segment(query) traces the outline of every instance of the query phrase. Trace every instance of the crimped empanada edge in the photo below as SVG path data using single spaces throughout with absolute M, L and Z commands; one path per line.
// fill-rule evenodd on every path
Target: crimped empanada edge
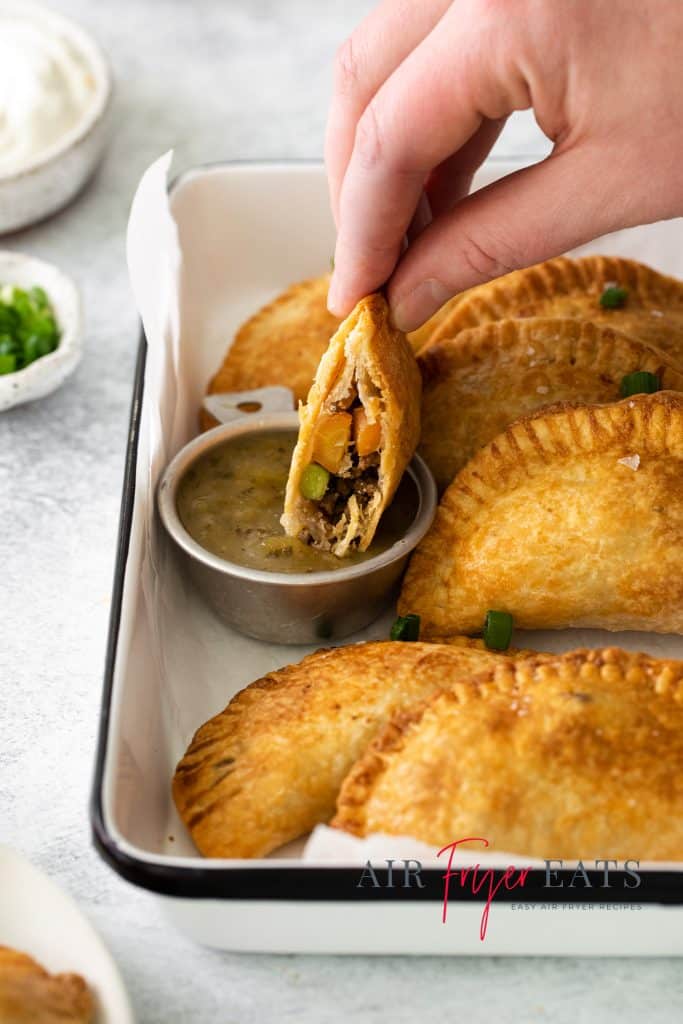
M 503 352 L 513 352 L 518 349 L 527 358 L 531 355 L 542 370 L 545 365 L 542 357 L 556 355 L 552 340 L 537 336 L 544 330 L 571 331 L 572 337 L 562 339 L 577 355 L 583 345 L 594 345 L 592 358 L 580 364 L 587 368 L 604 358 L 618 371 L 621 353 L 629 352 L 642 355 L 642 369 L 672 378 L 672 384 L 679 384 L 683 389 L 683 373 L 668 353 L 650 344 L 614 328 L 575 318 L 538 316 L 520 319 L 512 318 L 486 322 L 475 327 L 468 327 L 455 336 L 443 338 L 422 351 L 417 358 L 426 394 L 432 385 L 438 385 L 446 373 L 465 373 L 473 367 L 477 368 L 489 356 L 495 358 Z M 528 347 L 533 343 L 534 352 L 529 354 Z
M 562 294 L 589 293 L 598 286 L 611 282 L 627 287 L 631 296 L 643 301 L 664 303 L 675 299 L 676 305 L 683 306 L 683 284 L 674 278 L 663 274 L 637 261 L 619 257 L 594 255 L 577 258 L 557 257 L 476 286 L 465 301 L 459 303 L 434 331 L 423 351 L 445 338 L 454 336 L 469 327 L 515 315 L 515 310 L 525 302 L 533 303 Z
M 683 704 L 683 662 L 655 657 L 642 652 L 632 652 L 614 647 L 592 649 L 583 648 L 557 655 L 542 655 L 517 661 L 511 660 L 478 673 L 469 680 L 460 682 L 456 687 L 439 689 L 427 699 L 397 713 L 382 727 L 365 752 L 350 769 L 342 785 L 337 803 L 337 811 L 330 824 L 335 828 L 360 836 L 366 835 L 366 817 L 364 812 L 373 792 L 388 766 L 391 758 L 403 750 L 413 729 L 421 722 L 425 714 L 440 701 L 462 704 L 472 699 L 485 699 L 487 688 L 498 694 L 505 688 L 513 689 L 522 675 L 529 683 L 529 674 L 540 668 L 546 673 L 556 671 L 559 676 L 561 669 L 576 663 L 579 668 L 577 675 L 580 680 L 582 666 L 593 666 L 612 675 L 616 668 L 625 687 L 631 691 L 650 682 L 649 695 Z M 542 687 L 543 680 L 531 678 L 532 685 Z M 645 670 L 659 668 L 656 674 Z

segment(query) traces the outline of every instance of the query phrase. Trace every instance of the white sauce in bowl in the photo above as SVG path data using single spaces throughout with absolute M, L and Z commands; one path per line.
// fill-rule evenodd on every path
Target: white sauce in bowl
M 86 57 L 50 20 L 41 18 L 39 9 L 25 14 L 0 10 L 0 175 L 9 175 L 20 171 L 41 157 L 77 127 L 94 101 L 96 94 L 96 82 Z

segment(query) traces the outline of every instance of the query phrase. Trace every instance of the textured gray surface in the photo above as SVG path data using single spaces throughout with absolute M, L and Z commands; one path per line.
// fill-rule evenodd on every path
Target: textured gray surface
M 174 145 L 177 168 L 217 158 L 315 156 L 321 154 L 330 62 L 335 46 L 371 4 L 355 0 L 340 5 L 309 0 L 116 0 L 53 0 L 53 5 L 90 26 L 110 53 L 118 86 L 113 140 L 103 169 L 76 204 L 49 222 L 0 242 L 55 261 L 78 279 L 84 293 L 87 327 L 86 356 L 74 378 L 53 397 L 0 418 L 0 576 L 2 619 L 1 655 L 0 838 L 19 849 L 75 896 L 115 953 L 143 1024 L 252 1024 L 275 1021 L 411 1021 L 428 1015 L 526 1022 L 667 1022 L 680 1019 L 683 991 L 679 961 L 407 960 L 236 956 L 198 949 L 166 926 L 151 897 L 124 884 L 100 862 L 90 845 L 86 806 L 92 768 L 126 432 L 137 330 L 125 269 L 124 232 L 130 198 L 140 173 L 155 156 Z M 530 118 L 521 118 L 505 134 L 498 151 L 536 150 L 541 145 Z

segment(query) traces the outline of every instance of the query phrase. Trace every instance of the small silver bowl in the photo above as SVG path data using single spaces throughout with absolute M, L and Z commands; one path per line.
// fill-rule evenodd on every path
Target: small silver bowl
M 203 548 L 186 531 L 177 512 L 178 485 L 191 464 L 210 449 L 238 436 L 266 430 L 297 430 L 298 418 L 296 411 L 260 414 L 254 413 L 204 433 L 185 446 L 167 467 L 160 481 L 157 498 L 162 522 L 179 550 L 185 567 L 203 595 L 220 619 L 241 632 L 260 640 L 282 644 L 318 644 L 322 641 L 340 639 L 367 627 L 391 602 L 410 554 L 429 529 L 436 509 L 437 491 L 431 473 L 420 456 L 414 456 L 407 470 L 415 486 L 417 501 L 413 521 L 404 537 L 376 557 L 337 570 L 308 573 L 288 573 L 257 570 L 222 559 Z

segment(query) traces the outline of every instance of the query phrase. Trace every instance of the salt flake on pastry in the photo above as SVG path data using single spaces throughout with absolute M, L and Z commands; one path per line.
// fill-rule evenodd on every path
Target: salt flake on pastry
M 488 609 L 499 609 L 512 615 L 516 626 L 529 629 L 579 627 L 683 633 L 683 394 L 660 392 L 605 405 L 585 406 L 564 404 L 518 420 L 474 456 L 445 492 L 431 529 L 410 561 L 399 603 L 399 614 L 416 613 L 422 617 L 422 635 L 480 632 Z M 638 472 L 618 461 L 639 454 Z

